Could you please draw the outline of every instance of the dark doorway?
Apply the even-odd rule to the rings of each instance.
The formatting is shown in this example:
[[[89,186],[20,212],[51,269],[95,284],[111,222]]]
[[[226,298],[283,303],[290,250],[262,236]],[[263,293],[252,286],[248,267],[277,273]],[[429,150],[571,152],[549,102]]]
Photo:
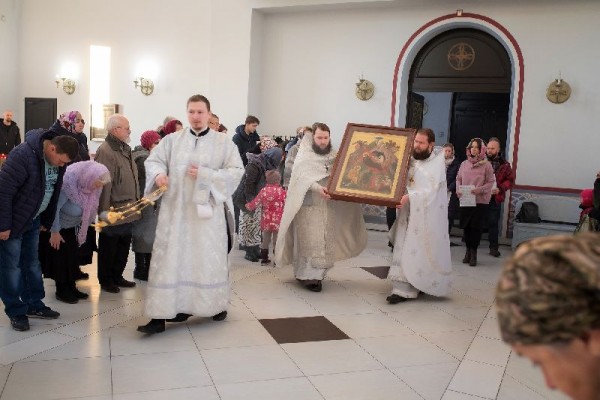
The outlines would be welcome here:
[[[57,120],[57,98],[25,98],[25,132],[35,129],[42,128],[47,129]]]
[[[508,124],[508,111],[510,99],[508,93],[454,93],[452,107],[452,117],[449,141],[454,144],[456,151],[456,155],[461,161],[466,159],[466,148],[471,138],[477,137],[482,139],[487,143],[491,137],[497,137],[501,143],[501,149],[505,149]]]

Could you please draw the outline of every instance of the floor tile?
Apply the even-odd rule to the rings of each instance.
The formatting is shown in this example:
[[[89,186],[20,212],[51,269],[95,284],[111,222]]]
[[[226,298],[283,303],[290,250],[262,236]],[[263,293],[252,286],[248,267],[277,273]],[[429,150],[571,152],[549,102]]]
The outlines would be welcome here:
[[[495,399],[497,395],[504,371],[504,367],[486,364],[468,360],[464,360],[458,368],[449,386],[450,390],[482,397],[490,399]]]
[[[7,381],[10,372],[12,367],[12,365],[7,365],[9,366],[4,366],[0,367],[0,394],[1,394]]]
[[[282,347],[305,375],[317,375],[356,371],[363,371],[380,369],[384,368],[383,365],[360,347],[353,340],[340,340],[336,341],[297,343],[284,344]]]
[[[299,298],[288,297],[284,299],[279,299],[277,302],[272,299],[247,299],[243,301],[257,319],[268,319],[292,317],[303,317],[320,315],[321,314],[303,300]]]
[[[114,311],[110,311],[91,318],[80,321],[57,329],[56,332],[71,336],[76,338],[80,338],[98,332],[116,325],[132,318],[132,317]]]
[[[477,396],[467,394],[449,390],[445,392],[445,393],[441,400],[479,400],[484,399],[484,398]]]
[[[333,315],[327,317],[330,321],[352,338],[365,338],[374,337],[397,336],[415,333],[408,329],[392,318],[387,315],[382,313],[377,314],[347,315]]]
[[[416,335],[403,335],[405,336],[358,339],[355,341],[368,352],[389,368],[396,368],[405,366],[455,362],[455,358],[424,339]]]
[[[110,357],[109,334],[106,332],[100,332],[80,339],[76,339],[72,341],[49,350],[37,354],[24,360],[22,362],[49,360],[58,360],[84,358],[97,357]]]
[[[288,298],[294,296],[294,292],[290,291],[286,286],[277,281],[266,283],[249,283],[244,280],[238,283],[234,283],[232,290],[237,294],[240,299],[267,299]]]
[[[351,268],[338,268],[337,265],[335,269],[334,267],[328,274],[328,278],[332,280],[338,281],[359,280],[378,279],[378,277],[363,268],[359,268],[355,267]]]
[[[109,329],[111,355],[114,356],[152,353],[171,352],[179,352],[184,351],[193,352],[197,350],[196,346],[188,328],[185,324],[168,324],[165,332],[155,335],[144,335],[132,327],[114,327]]]
[[[327,316],[338,315],[346,315],[367,314],[380,313],[381,311],[377,308],[373,306],[363,299],[353,294],[343,295],[329,295],[325,294],[324,296],[315,296],[311,298],[304,298],[308,303],[320,313]]]
[[[546,398],[513,378],[507,375],[505,375],[500,386],[500,389],[496,400],[512,400],[516,399],[521,400],[543,400]]]
[[[219,396],[216,390],[213,386],[208,386],[204,387],[199,387],[175,389],[150,391],[122,394],[116,394],[111,398],[114,400],[162,400],[166,399],[177,400],[196,400],[200,399],[205,400],[219,400]],[[84,400],[88,399],[80,399]]]
[[[472,326],[458,319],[447,313],[440,310],[431,310],[426,313],[390,313],[390,316],[417,333],[422,334],[458,331],[466,330],[472,328]]]
[[[74,338],[54,332],[46,332],[2,347],[0,350],[0,365],[5,365],[13,363],[17,361],[22,360],[39,353],[57,347],[74,340]]]
[[[220,323],[207,323],[194,325],[188,323],[192,335],[196,344],[199,349],[209,349],[233,347],[253,346],[262,345],[272,345],[277,343],[262,325],[257,321],[226,321]]]
[[[222,349],[202,350],[201,352],[215,384],[235,383],[261,380],[276,379],[302,376],[302,373],[279,345],[269,345],[265,346],[242,347]]]
[[[202,358],[198,352],[167,352],[165,353],[143,354],[112,357],[112,372],[113,386],[115,394],[191,387],[212,385],[212,383]],[[168,347],[162,349],[168,351]]]
[[[356,372],[308,377],[323,396],[328,400],[362,400],[369,399],[378,400],[391,399],[414,400],[421,400],[421,397],[389,371],[385,370]]]
[[[88,358],[82,359],[26,362],[14,364],[2,395],[2,399],[34,399],[39,400],[68,398],[78,396],[83,397],[90,396],[109,395],[111,391],[111,373],[110,360],[106,358]]]
[[[290,400],[322,400],[323,398],[307,378],[289,378],[264,381],[217,385],[217,389],[222,400],[242,400],[249,399],[272,400],[279,400],[283,399]]]
[[[375,266],[373,267],[362,267],[362,269],[366,271],[380,279],[386,279],[388,275],[390,267],[388,266]]]
[[[446,390],[459,364],[458,362],[451,362],[453,363],[435,364],[397,368],[391,371],[400,378],[404,382],[426,400],[439,400]]]
[[[476,336],[470,346],[470,347],[465,355],[465,359],[505,367],[508,361],[511,350],[510,346],[499,340]]]
[[[464,331],[423,334],[422,336],[429,342],[433,344],[460,360],[462,360],[468,349],[474,339],[476,334],[476,330],[466,330]]]
[[[501,336],[500,329],[498,324],[498,320],[490,318],[485,318],[482,323],[477,333],[478,336],[486,337],[492,339],[496,339],[501,340]]]
[[[315,316],[313,317],[285,318],[273,319],[261,319],[259,321],[266,330],[275,340],[278,344],[287,343],[292,343],[339,340],[348,339],[348,336],[326,318],[322,316]]]

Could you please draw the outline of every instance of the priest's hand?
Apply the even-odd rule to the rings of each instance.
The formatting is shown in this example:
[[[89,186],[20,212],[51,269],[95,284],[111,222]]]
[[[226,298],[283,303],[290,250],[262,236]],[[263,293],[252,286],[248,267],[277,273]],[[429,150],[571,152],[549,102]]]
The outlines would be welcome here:
[[[159,174],[155,179],[155,183],[157,187],[164,187],[168,186],[168,177],[164,174]]]
[[[403,195],[400,201],[400,204],[397,205],[396,208],[400,209],[407,205],[409,202],[409,196],[410,195],[406,194],[404,195]]]
[[[331,199],[331,197],[326,187],[321,187],[320,190],[320,194],[323,198],[327,199]]]
[[[63,238],[59,232],[52,232],[50,238],[50,246],[56,250],[59,250],[60,246],[60,244],[65,242]]]
[[[196,165],[190,165],[188,168],[187,174],[191,177],[196,179],[198,171],[198,166]]]

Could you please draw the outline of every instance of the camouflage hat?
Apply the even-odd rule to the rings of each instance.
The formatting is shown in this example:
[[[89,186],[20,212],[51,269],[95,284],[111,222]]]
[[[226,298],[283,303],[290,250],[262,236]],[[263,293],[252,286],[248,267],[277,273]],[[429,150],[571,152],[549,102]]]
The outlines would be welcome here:
[[[568,342],[595,328],[600,328],[600,235],[596,233],[585,233],[577,235],[561,235],[538,238],[522,244],[504,267],[497,289],[497,301],[498,317],[503,340],[510,344],[548,344],[560,342]]]

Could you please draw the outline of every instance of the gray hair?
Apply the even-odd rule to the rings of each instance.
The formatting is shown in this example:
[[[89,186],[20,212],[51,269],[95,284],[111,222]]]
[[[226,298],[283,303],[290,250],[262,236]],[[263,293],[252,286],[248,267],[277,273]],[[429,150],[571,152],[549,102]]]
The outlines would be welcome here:
[[[107,132],[112,133],[112,132],[119,124],[124,117],[122,114],[114,114],[109,117],[109,118],[107,122],[106,127]]]

